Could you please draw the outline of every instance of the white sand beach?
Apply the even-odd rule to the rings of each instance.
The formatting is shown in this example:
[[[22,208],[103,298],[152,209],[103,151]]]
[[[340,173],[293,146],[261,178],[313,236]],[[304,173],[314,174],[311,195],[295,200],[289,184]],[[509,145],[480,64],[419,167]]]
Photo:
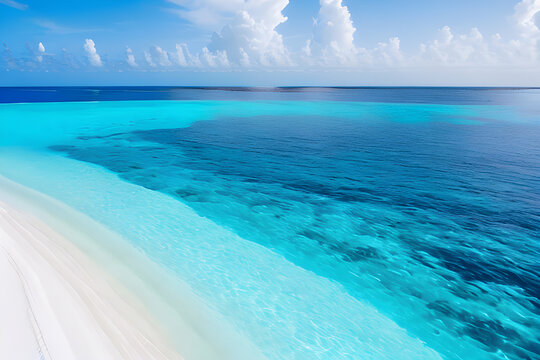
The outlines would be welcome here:
[[[164,339],[151,321],[132,306],[133,299],[127,299],[111,286],[111,280],[91,263],[76,247],[44,223],[30,215],[23,213],[0,201],[0,274],[3,294],[0,298],[0,358],[7,359],[181,359]]]
[[[254,346],[232,330],[229,325],[192,293],[187,285],[176,279],[172,280],[159,267],[126,243],[123,239],[84,215],[51,198],[0,176],[0,275],[2,290],[0,298],[0,359],[20,360],[127,359],[194,359],[209,360],[218,359],[263,358]]]

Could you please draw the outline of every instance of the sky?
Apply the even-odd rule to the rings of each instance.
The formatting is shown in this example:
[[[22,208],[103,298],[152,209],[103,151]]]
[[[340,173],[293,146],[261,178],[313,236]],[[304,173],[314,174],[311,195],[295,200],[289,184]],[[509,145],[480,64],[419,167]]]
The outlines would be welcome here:
[[[261,86],[316,85],[370,86],[382,85],[517,86],[540,86],[540,0],[192,0],[119,0],[67,1],[0,0],[0,86],[57,85],[164,85],[193,86],[226,85]]]

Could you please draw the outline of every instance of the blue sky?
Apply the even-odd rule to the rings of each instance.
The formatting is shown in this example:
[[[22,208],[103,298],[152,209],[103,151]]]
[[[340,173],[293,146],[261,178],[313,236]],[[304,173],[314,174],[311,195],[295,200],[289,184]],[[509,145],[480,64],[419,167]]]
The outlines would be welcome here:
[[[3,44],[0,62],[0,85],[330,85],[540,85],[540,0],[436,0],[251,0],[59,1],[0,0],[0,40]]]

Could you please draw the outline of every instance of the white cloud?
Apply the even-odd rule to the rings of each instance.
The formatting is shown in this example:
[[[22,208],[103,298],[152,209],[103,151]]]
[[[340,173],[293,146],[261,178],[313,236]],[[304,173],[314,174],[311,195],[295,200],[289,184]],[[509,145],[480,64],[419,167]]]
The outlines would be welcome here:
[[[223,27],[219,33],[214,33],[208,47],[209,52],[217,56],[227,55],[229,62],[245,66],[250,65],[270,66],[275,65],[281,66],[290,64],[290,60],[281,35],[276,31],[276,27],[288,19],[281,13],[288,4],[288,0],[252,0],[243,3],[241,8],[236,14],[231,23]]]
[[[194,66],[198,67],[202,65],[199,59],[191,54],[188,48],[187,44],[183,43],[180,44],[176,44],[176,63],[180,66],[184,67],[189,66]]]
[[[28,9],[28,5],[12,0],[0,0],[0,4],[3,4],[16,9],[21,10],[23,11]]]
[[[304,51],[305,55],[316,57],[316,62],[333,65],[350,65],[356,63],[357,59],[358,51],[354,43],[354,33],[357,31],[351,19],[351,15],[347,7],[342,4],[342,0],[320,0],[320,7],[317,19],[314,22],[314,30],[313,39],[307,42]]]
[[[177,61],[178,65],[183,66],[183,67],[188,65],[188,60],[185,49],[183,48],[187,49],[187,45],[185,44],[176,44],[177,57]]]
[[[538,61],[540,58],[540,30],[539,26],[540,20],[540,0],[523,0],[516,5],[514,17],[520,37],[518,39],[511,41],[508,51],[517,52],[521,58],[527,59],[530,61]]]
[[[157,65],[153,62],[151,54],[147,51],[145,49],[144,54],[144,56],[146,61],[149,66],[154,67]]]
[[[354,42],[354,34],[356,30],[347,7],[342,4],[342,0],[320,0],[320,8],[318,16],[314,23],[314,34],[312,39],[308,40],[302,51],[303,61],[310,65],[370,67],[383,66],[415,66],[420,64],[443,67],[473,67],[511,65],[526,65],[537,64],[540,58],[540,0],[522,0],[515,7],[514,19],[518,33],[518,38],[506,41],[498,34],[486,38],[475,26],[466,34],[454,34],[447,25],[440,29],[438,38],[426,44],[421,44],[419,54],[406,55],[400,50],[401,40],[396,36],[385,42],[381,42],[373,49],[357,48]]]
[[[127,47],[126,50],[126,60],[128,64],[132,67],[136,67],[138,66],[135,60],[135,58],[133,52],[131,48]]]
[[[540,11],[540,0],[523,0],[516,5],[514,18],[516,19],[517,26],[523,37],[538,39],[540,36],[540,30],[537,24],[540,22],[540,18],[537,16]]]
[[[452,34],[449,27],[443,28],[444,35],[443,40],[429,45],[428,52],[432,50],[443,58],[442,65],[452,64],[462,66],[470,65],[475,66],[489,65],[494,66],[530,66],[539,62],[540,58],[540,30],[538,26],[538,20],[540,16],[540,0],[522,0],[516,5],[513,17],[517,33],[517,38],[506,40],[498,33],[486,39],[477,28],[473,28],[469,34],[456,36]]]
[[[370,56],[369,55],[372,64],[387,66],[392,66],[403,65],[404,57],[401,51],[400,46],[401,42],[398,37],[392,37],[386,42],[382,42],[378,43],[377,47],[371,51]]]
[[[156,45],[144,52],[144,58],[149,67],[173,69],[186,68],[229,68],[242,67],[254,69],[266,68],[315,69],[328,68],[332,71],[348,70],[375,71],[379,68],[400,71],[420,71],[436,73],[467,72],[473,74],[475,70],[504,71],[510,72],[540,69],[540,0],[517,0],[513,15],[509,14],[514,26],[513,31],[506,34],[484,34],[476,27],[463,33],[456,32],[448,26],[442,27],[435,38],[421,44],[419,50],[403,51],[402,44],[408,40],[395,36],[370,48],[363,47],[359,41],[355,42],[356,28],[349,9],[343,4],[353,0],[319,0],[320,9],[313,25],[313,33],[302,49],[287,49],[278,30],[280,25],[288,20],[283,14],[290,0],[166,0],[176,5],[175,11],[197,26],[214,28],[215,32],[206,46],[191,54],[186,43],[178,43],[170,52]],[[37,48],[27,45],[32,58],[14,58],[6,52],[5,59],[18,68],[30,67],[46,69],[53,64],[53,57],[46,53],[44,45],[40,41]],[[90,64],[98,67],[104,65],[92,39],[86,39],[84,47]],[[52,32],[66,33],[83,31],[62,27],[52,22],[35,20],[37,24]],[[124,66],[147,68],[142,57],[136,61],[132,50],[128,46],[125,56]],[[82,61],[73,66],[84,66]],[[105,64],[112,67],[114,62]],[[2,4],[8,0],[0,0]],[[409,43],[409,47],[416,45]]]
[[[491,64],[497,61],[496,54],[493,54],[484,38],[483,34],[476,28],[472,28],[469,34],[454,35],[449,26],[445,26],[439,30],[439,38],[428,44],[421,46],[421,55],[428,60],[445,66],[449,65],[464,66],[470,65]]]
[[[239,60],[239,64],[242,66],[247,67],[251,66],[251,62],[247,53],[243,48],[239,48],[239,54],[240,56]]]
[[[198,26],[205,28],[216,29],[220,28],[232,19],[237,11],[241,10],[245,6],[246,0],[241,0],[166,0],[178,6],[179,8],[170,9],[170,11]]]
[[[45,54],[45,48],[42,42],[39,42],[38,47],[38,53],[36,57],[37,61],[41,63],[43,60],[43,54]]]
[[[87,54],[88,59],[91,65],[93,66],[100,67],[102,66],[102,62],[100,56],[97,52],[94,41],[91,39],[86,39],[85,41],[84,48]]]
[[[212,67],[221,66],[226,67],[230,65],[227,55],[226,51],[219,51],[219,50],[214,53],[210,52],[207,47],[204,47],[200,56],[202,63],[207,66]]]
[[[455,35],[447,25],[439,31],[439,38],[427,44],[421,44],[420,60],[426,61],[432,65],[437,65],[447,67],[455,66],[460,67],[477,67],[492,66],[502,68],[512,66],[519,66],[526,67],[539,64],[540,56],[540,31],[537,22],[540,17],[540,0],[522,0],[516,5],[513,17],[518,37],[506,41],[499,33],[486,37],[476,28],[472,28],[468,34]]]
[[[169,58],[169,55],[167,51],[158,46],[152,46],[148,51],[144,51],[144,55],[145,59],[149,66],[154,67],[158,65],[163,67],[167,67],[173,65]]]
[[[150,54],[153,60],[154,60],[161,66],[171,66],[172,64],[169,58],[167,51],[163,50],[161,47],[157,46],[153,46],[150,50]]]

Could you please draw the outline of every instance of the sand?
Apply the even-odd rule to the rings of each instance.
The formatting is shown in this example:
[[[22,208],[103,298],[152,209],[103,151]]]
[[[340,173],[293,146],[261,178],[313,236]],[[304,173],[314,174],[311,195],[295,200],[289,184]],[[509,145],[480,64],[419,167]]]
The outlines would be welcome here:
[[[154,324],[114,289],[110,279],[98,269],[73,245],[46,224],[28,214],[23,213],[0,201],[0,277],[2,281],[2,295],[0,299],[0,358],[5,359],[182,359],[167,342]]]
[[[0,359],[60,359],[113,359],[256,360],[265,358],[247,338],[239,333],[219,314],[194,293],[190,286],[152,261],[123,238],[87,216],[50,197],[0,176],[0,339]]]

